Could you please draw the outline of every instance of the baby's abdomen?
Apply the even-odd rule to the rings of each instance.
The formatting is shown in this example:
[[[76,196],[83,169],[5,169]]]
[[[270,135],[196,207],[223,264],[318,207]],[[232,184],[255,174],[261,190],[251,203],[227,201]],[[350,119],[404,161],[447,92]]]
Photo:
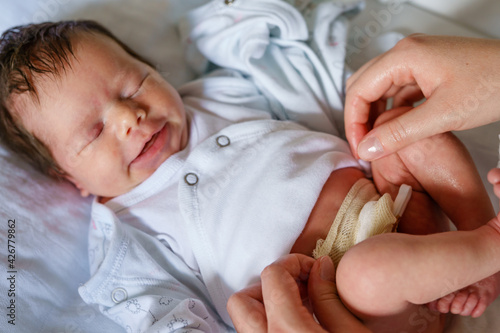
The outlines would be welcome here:
[[[300,253],[311,256],[316,244],[317,240],[321,239],[325,239],[336,216],[338,210],[347,194],[356,181],[365,177],[364,173],[357,168],[349,167],[350,168],[339,169],[332,172],[324,185],[316,203],[302,232],[291,249],[291,253]]]

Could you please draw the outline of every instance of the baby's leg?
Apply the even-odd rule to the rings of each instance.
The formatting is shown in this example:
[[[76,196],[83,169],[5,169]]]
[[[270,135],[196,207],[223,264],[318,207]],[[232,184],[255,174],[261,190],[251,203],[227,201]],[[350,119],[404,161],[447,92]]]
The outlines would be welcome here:
[[[460,290],[456,291],[433,302],[429,303],[429,308],[444,313],[452,312],[450,313],[476,317],[480,316],[491,302],[497,298],[500,292],[500,272],[493,275]],[[488,175],[488,180],[493,184],[495,193],[500,198],[500,169],[496,168],[490,171]]]
[[[494,211],[486,191],[469,153],[457,138],[448,133],[432,137],[418,142],[399,152],[372,164],[375,183],[380,190],[393,194],[401,183],[411,184],[414,189],[414,200],[410,202],[400,224],[399,231],[414,234],[426,234],[436,232],[445,231],[447,218],[440,217],[438,212],[440,208],[453,222],[459,230],[470,230],[479,227],[494,216]],[[479,316],[485,309],[500,293],[500,273],[494,275],[434,302],[428,306],[443,313],[451,312],[457,314]],[[395,115],[389,113],[387,118]]]
[[[490,302],[487,300],[494,300],[497,296],[500,289],[500,273],[498,273],[463,289],[446,296],[430,304],[430,308],[445,313],[449,311],[456,314],[469,315],[476,317],[483,313],[487,306]],[[500,198],[500,168],[493,168],[488,175],[488,180],[494,185],[494,193]],[[472,306],[478,304],[474,307]]]
[[[374,236],[356,245],[348,251],[340,262],[337,271],[337,285],[340,297],[346,306],[376,332],[406,331],[411,332],[437,332],[442,328],[440,319],[420,305],[424,304],[458,289],[485,278],[500,270],[500,225],[498,218],[494,218],[486,225],[472,231],[454,231],[421,236],[397,233]]]

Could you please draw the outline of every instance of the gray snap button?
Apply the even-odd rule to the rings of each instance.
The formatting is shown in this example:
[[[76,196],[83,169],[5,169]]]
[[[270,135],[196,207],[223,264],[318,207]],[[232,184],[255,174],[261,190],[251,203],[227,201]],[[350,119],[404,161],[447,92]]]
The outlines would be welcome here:
[[[198,182],[198,176],[196,174],[192,173],[189,173],[185,175],[185,179],[184,177],[186,183],[191,186],[196,185]]]
[[[230,140],[227,136],[223,135],[219,136],[216,139],[217,144],[221,147],[225,147],[229,145],[230,145]]]
[[[234,0],[226,0],[224,1],[225,5],[230,6],[236,1]]]
[[[117,288],[112,291],[111,297],[114,303],[118,304],[126,300],[128,297],[127,291],[123,288]]]

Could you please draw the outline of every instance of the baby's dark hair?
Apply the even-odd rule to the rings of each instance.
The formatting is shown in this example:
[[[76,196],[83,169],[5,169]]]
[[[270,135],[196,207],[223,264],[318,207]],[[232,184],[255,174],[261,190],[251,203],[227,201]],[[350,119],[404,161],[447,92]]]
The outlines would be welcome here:
[[[57,163],[46,145],[27,130],[8,107],[8,102],[13,94],[29,93],[34,100],[38,102],[37,81],[42,75],[58,75],[66,70],[66,66],[70,66],[70,57],[74,57],[72,39],[77,33],[95,33],[105,35],[115,41],[128,53],[135,58],[151,66],[149,62],[136,53],[100,24],[90,20],[48,22],[14,27],[4,32],[0,38],[0,138],[10,149],[19,154],[29,163],[43,173],[57,178],[63,176],[64,172]]]

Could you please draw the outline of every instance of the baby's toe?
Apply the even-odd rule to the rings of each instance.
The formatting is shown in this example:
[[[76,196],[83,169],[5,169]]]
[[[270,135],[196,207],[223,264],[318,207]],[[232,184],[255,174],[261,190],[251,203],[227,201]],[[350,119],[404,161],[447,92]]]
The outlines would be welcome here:
[[[476,318],[482,315],[485,311],[488,305],[488,303],[486,300],[480,299],[479,300],[476,307],[475,308],[472,312],[471,315],[473,318]]]
[[[451,302],[450,308],[450,312],[454,314],[460,314],[464,311],[464,306],[468,301],[469,296],[469,292],[465,290],[463,290],[456,293],[454,298]]]
[[[442,313],[449,313],[450,311],[450,307],[455,297],[455,294],[453,293],[448,295],[447,295],[438,300],[436,306],[438,311]]]
[[[488,180],[492,185],[500,183],[500,168],[493,168],[488,172],[487,177]]]
[[[469,294],[467,299],[463,307],[463,309],[459,314],[463,316],[470,316],[474,310],[477,306],[479,301],[479,296],[475,293],[474,292]]]

